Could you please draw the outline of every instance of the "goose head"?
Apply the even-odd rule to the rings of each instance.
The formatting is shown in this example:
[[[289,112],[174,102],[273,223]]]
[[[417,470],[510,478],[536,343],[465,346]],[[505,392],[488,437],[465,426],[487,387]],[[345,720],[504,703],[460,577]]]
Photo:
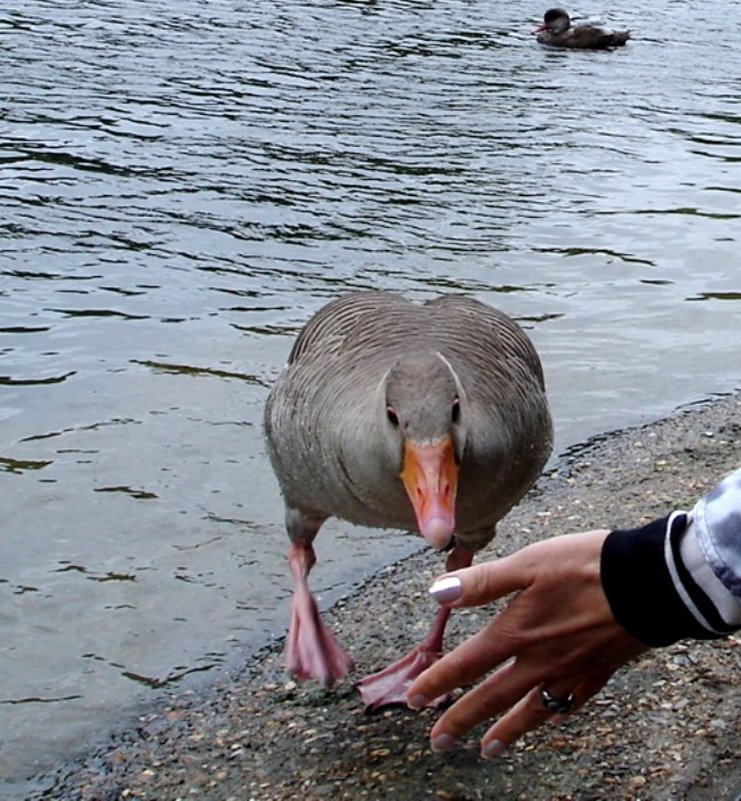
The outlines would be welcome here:
[[[395,455],[399,476],[414,513],[419,531],[432,547],[439,550],[449,546],[455,530],[455,504],[460,464],[465,450],[468,429],[466,419],[466,396],[460,381],[448,360],[439,352],[404,356],[388,370],[381,383],[379,414],[387,451]]]

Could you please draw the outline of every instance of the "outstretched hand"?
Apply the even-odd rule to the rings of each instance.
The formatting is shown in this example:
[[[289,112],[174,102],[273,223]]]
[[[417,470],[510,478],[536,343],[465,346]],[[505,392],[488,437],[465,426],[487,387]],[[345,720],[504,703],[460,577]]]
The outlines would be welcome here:
[[[600,581],[600,555],[608,530],[561,536],[535,543],[509,556],[444,575],[432,586],[431,593],[452,608],[481,605],[514,593],[507,606],[481,630],[418,676],[408,692],[408,703],[413,709],[458,687],[481,681],[447,710],[435,724],[430,734],[433,751],[445,751],[452,747],[459,737],[478,723],[499,716],[481,740],[483,758],[498,756],[509,744],[555,715],[543,702],[541,689],[554,699],[571,700],[576,711],[602,688],[613,672],[648,648],[630,635],[615,621]]]

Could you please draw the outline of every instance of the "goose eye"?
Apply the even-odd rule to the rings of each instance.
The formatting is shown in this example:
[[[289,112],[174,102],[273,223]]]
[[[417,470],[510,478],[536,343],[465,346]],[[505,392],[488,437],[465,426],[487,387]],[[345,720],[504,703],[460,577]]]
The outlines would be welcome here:
[[[388,419],[392,426],[398,427],[399,423],[398,416],[392,406],[387,406],[386,413]]]
[[[452,404],[451,417],[453,423],[457,423],[460,418],[460,403],[459,398],[456,397]]]

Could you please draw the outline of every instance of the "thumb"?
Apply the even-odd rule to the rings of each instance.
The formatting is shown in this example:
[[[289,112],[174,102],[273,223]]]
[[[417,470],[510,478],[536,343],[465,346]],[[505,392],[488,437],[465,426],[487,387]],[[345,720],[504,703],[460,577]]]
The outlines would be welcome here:
[[[530,567],[532,561],[526,552],[534,545],[528,547],[509,556],[445,574],[436,579],[429,589],[430,595],[441,604],[452,607],[459,607],[483,605],[522,589],[531,583],[532,573]]]

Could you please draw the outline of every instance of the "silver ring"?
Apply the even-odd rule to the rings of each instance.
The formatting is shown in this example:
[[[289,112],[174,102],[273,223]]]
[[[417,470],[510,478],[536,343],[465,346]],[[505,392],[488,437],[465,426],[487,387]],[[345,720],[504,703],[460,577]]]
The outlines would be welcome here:
[[[539,692],[541,701],[546,709],[556,714],[566,714],[572,710],[574,703],[574,695],[572,692],[566,699],[555,698],[543,688],[539,688]]]

